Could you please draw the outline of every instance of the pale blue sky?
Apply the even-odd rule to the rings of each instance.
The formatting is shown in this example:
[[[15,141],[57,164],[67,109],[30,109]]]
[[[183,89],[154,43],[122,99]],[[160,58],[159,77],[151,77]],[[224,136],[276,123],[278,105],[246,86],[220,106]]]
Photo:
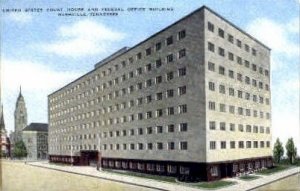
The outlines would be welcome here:
[[[253,0],[249,1],[243,0],[209,0],[205,1],[197,0],[159,0],[147,1],[138,0],[132,1],[108,0],[70,1],[19,1],[6,0],[1,2],[1,61],[3,68],[3,99],[7,129],[11,131],[14,127],[13,114],[20,84],[21,85],[27,106],[29,122],[47,122],[47,95],[69,82],[89,71],[93,68],[94,64],[124,46],[132,46],[154,33],[160,30],[201,6],[206,5],[242,29],[248,32],[272,49],[272,85],[272,100],[273,132],[274,138],[279,137],[284,141],[289,137],[293,137],[299,142],[299,0]],[[51,13],[44,11],[48,8],[71,8],[80,7],[89,8],[116,7],[125,9],[119,16],[93,17],[58,17],[56,13]],[[130,7],[143,7],[147,8],[154,7],[172,7],[174,11],[156,12],[131,12],[125,11]],[[43,13],[21,13],[13,14],[3,13],[2,9],[8,8],[44,8]]]

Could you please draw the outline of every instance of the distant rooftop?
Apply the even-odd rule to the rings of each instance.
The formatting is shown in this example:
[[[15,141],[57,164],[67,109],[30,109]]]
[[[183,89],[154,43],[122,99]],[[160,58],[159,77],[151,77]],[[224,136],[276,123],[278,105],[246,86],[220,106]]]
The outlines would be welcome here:
[[[112,60],[122,54],[128,50],[129,50],[129,47],[124,47],[120,49],[114,53],[102,60],[96,64],[95,63],[95,68],[97,68],[106,63]]]
[[[48,124],[44,123],[31,123],[31,124],[27,126],[22,130],[25,131],[46,131],[47,133],[48,129]]]

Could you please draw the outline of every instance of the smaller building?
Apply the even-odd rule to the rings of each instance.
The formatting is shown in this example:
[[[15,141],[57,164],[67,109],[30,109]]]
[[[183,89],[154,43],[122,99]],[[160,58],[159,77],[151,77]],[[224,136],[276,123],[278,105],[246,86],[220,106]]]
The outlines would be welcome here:
[[[4,116],[3,107],[2,105],[0,112],[0,148],[1,150],[0,157],[9,157],[10,155],[10,142],[8,137],[7,136],[7,132],[5,128]]]
[[[48,155],[48,124],[42,123],[31,123],[31,124],[25,127],[22,131],[22,138],[25,144],[27,151],[28,155],[27,156],[29,160],[40,160],[47,159]]]

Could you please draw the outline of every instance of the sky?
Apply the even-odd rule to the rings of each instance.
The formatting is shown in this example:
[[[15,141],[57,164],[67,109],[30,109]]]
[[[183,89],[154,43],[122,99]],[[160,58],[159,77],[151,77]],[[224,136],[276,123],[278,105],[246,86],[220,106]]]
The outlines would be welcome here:
[[[56,90],[93,69],[94,64],[125,46],[131,47],[198,8],[205,5],[224,17],[271,48],[272,129],[273,141],[278,137],[285,144],[288,137],[293,137],[300,153],[299,106],[299,62],[300,58],[299,41],[299,0],[213,0],[155,0],[151,1],[141,0],[96,0],[78,1],[54,0],[50,2],[40,1],[28,1],[1,0],[1,19],[0,26],[2,94],[6,127],[8,131],[14,130],[14,112],[16,100],[19,93],[19,87],[22,86],[22,93],[25,99],[28,115],[28,123],[35,122],[47,122],[47,96]],[[63,12],[70,8],[122,8],[117,16],[59,16],[57,11],[48,12],[47,8],[58,9],[63,8]],[[43,12],[24,12],[28,8],[42,8]],[[171,8],[171,11],[149,11],[149,8]],[[4,11],[8,9],[22,9],[16,13]],[[146,8],[146,11],[134,11],[130,8]],[[82,13],[77,11],[68,13]]]

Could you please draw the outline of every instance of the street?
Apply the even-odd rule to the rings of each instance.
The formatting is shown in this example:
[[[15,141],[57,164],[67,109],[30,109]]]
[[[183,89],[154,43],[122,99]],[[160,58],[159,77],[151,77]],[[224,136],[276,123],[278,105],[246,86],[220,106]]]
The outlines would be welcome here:
[[[0,176],[2,173],[2,181],[0,184],[2,187],[1,191],[97,191],[128,191],[133,190],[146,191],[150,191],[151,189],[144,188],[120,183],[106,180],[73,174],[42,168],[26,165],[25,166],[24,162],[20,162],[1,160]]]

